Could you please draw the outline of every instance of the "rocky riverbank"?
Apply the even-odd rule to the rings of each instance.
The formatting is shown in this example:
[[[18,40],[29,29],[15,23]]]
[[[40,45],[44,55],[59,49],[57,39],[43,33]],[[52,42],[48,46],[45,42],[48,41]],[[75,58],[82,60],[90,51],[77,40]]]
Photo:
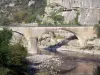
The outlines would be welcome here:
[[[69,74],[74,75],[82,75],[80,74],[85,75],[94,75],[94,71],[95,71],[97,67],[100,63],[99,64],[100,60],[96,57],[98,56],[96,56],[85,54],[80,54],[76,52],[71,52],[61,53],[57,52],[53,53],[49,52],[51,53],[47,54],[48,53],[44,54],[42,53],[38,55],[28,56],[27,59],[28,60],[30,64],[29,63],[30,72],[31,74],[29,75],[33,74],[36,75],[71,75]]]

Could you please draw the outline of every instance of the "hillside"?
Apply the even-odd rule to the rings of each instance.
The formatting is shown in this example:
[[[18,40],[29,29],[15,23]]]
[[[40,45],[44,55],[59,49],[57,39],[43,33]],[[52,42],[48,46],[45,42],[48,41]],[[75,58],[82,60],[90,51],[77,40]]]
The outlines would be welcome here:
[[[56,7],[61,6],[64,8],[62,12],[60,12],[62,16],[64,16],[65,23],[70,24],[74,24],[89,25],[94,25],[100,23],[100,0],[47,0],[47,3],[48,5],[56,3],[57,4],[59,5]],[[49,9],[48,10],[49,12]]]
[[[29,23],[37,21],[38,20],[36,20],[38,15],[43,15],[44,13],[45,8],[46,4],[46,1],[44,0],[33,0],[35,1],[31,0],[0,0],[0,25],[7,25],[13,23],[23,23],[21,22]]]
[[[14,23],[30,23],[34,22],[39,24],[41,26],[45,25],[46,26],[59,26],[66,25],[64,26],[71,25],[91,25],[100,24],[100,0],[0,0],[0,25],[8,25]]]

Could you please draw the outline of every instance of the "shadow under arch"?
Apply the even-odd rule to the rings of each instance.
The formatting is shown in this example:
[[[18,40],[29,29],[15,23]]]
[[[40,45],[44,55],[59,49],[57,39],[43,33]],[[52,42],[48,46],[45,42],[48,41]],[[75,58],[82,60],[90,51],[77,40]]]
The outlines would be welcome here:
[[[69,30],[71,29],[62,28],[62,30],[67,31],[74,34],[77,38],[79,41],[79,37],[78,34],[73,31]]]

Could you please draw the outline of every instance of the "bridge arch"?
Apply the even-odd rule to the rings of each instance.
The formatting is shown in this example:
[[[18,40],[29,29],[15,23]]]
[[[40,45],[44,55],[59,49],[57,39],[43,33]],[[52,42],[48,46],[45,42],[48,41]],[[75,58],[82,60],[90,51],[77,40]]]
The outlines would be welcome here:
[[[51,29],[46,29],[45,32],[42,33],[41,35],[42,35],[51,31],[52,32],[53,31],[60,30],[58,29],[62,30],[67,31],[73,34],[77,37],[78,41],[78,45],[81,47],[84,47],[86,44],[86,40],[81,33],[81,32],[78,31],[82,29],[77,30],[77,28],[72,28],[74,27],[70,28],[58,27],[60,28],[53,28],[55,29],[49,28]],[[84,34],[84,36],[85,36],[85,35]]]
[[[13,34],[11,42],[16,43],[20,42],[24,47],[28,46],[25,44],[27,44],[26,39],[23,33],[16,31],[12,30],[12,34]]]
[[[57,29],[53,29],[45,30],[46,31],[42,33],[41,36],[44,34],[48,33],[49,32],[57,32],[55,31],[59,30],[67,31],[73,34],[78,38],[79,37],[77,33],[72,30],[66,29],[68,30],[65,30],[61,28]]]
[[[24,36],[24,34],[20,32],[16,31],[14,31],[12,30],[13,33],[17,33],[22,36]]]
[[[54,35],[55,33],[58,32],[58,34],[62,34],[64,32],[64,33],[66,37],[62,41],[67,39],[66,37],[67,37],[67,32],[68,34],[72,34],[72,36],[70,35],[71,37],[68,36],[70,39],[69,40],[72,40],[74,38],[74,39],[78,39],[79,40],[79,38],[78,36],[77,33],[74,32],[70,30],[63,30],[63,29],[53,29],[53,30],[51,29],[50,30],[47,30],[44,33],[43,32],[41,36],[45,36],[43,34],[48,34],[49,32],[54,32]],[[45,38],[48,38],[48,37],[44,37],[44,38],[42,37],[42,39],[39,40],[45,40]],[[60,31],[62,31],[61,33]],[[63,36],[65,36],[63,35]],[[72,36],[74,36],[72,37]],[[78,44],[79,45],[79,44]]]
[[[75,29],[69,28],[62,28],[62,30],[68,31],[74,34],[75,34],[75,35],[77,38],[79,42],[80,47],[84,47],[86,44],[86,38],[85,40],[82,34],[81,36],[81,34],[78,30],[78,33]],[[85,36],[85,35],[84,34],[84,36]]]
[[[35,37],[31,37],[25,34],[27,33],[23,32],[17,31],[12,30],[13,33],[17,33],[18,34],[22,36],[23,37],[22,41],[23,41],[22,45],[26,47],[27,49],[28,54],[37,54],[37,41]],[[14,35],[15,34],[13,34],[13,35]]]

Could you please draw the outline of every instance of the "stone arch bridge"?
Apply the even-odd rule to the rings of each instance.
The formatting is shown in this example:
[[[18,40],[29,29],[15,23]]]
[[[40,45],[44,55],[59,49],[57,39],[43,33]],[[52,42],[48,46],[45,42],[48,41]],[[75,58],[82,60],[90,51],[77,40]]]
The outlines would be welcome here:
[[[10,25],[8,28],[13,30],[11,31],[13,31],[22,35],[23,35],[28,42],[28,47],[27,45],[28,51],[28,53],[31,54],[37,54],[37,37],[41,36],[42,34],[49,31],[53,31],[61,29],[62,30],[68,31],[75,34],[77,37],[79,41],[80,46],[83,46],[81,47],[85,46],[86,40],[96,37],[95,30],[94,31],[93,26],[85,27],[39,27],[25,26],[26,27],[22,26],[18,27],[19,26],[15,27],[12,27]],[[0,29],[1,30],[4,28],[2,27]]]

